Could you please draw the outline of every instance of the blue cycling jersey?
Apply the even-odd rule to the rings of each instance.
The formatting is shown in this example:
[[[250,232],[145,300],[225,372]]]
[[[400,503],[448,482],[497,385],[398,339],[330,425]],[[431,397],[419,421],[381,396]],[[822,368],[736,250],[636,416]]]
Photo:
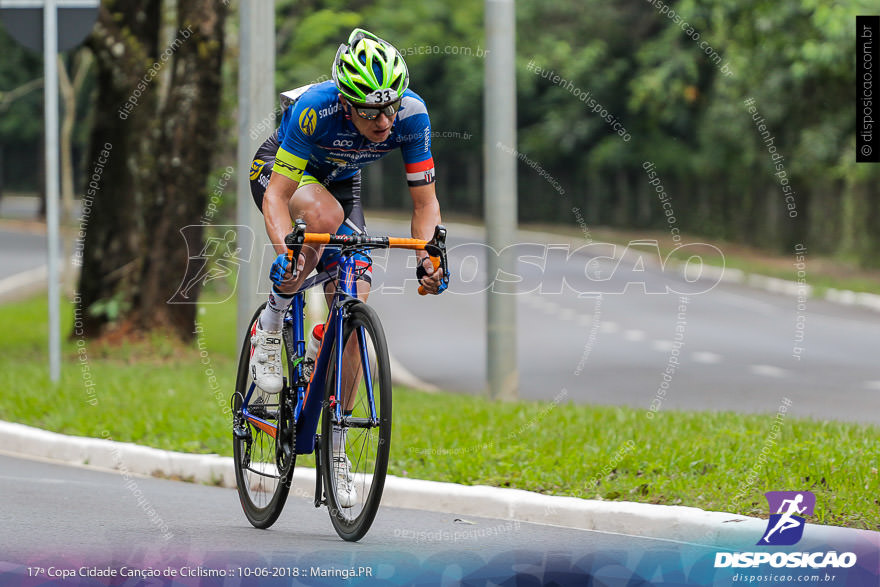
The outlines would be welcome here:
[[[339,93],[333,82],[327,81],[282,94],[282,103],[289,102],[284,112],[278,134],[279,146],[275,160],[274,171],[302,183],[304,173],[324,183],[351,178],[364,166],[383,157],[394,149],[400,148],[406,168],[407,182],[412,186],[425,185],[434,182],[434,166],[431,151],[431,135],[430,122],[425,102],[415,93],[408,89],[403,94],[400,107],[388,138],[376,144],[360,134],[343,108],[339,98]]]

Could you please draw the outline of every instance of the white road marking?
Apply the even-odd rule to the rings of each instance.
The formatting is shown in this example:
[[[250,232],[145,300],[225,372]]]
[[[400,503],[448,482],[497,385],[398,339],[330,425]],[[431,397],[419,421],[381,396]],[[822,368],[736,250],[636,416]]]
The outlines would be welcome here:
[[[609,321],[603,321],[601,324],[600,329],[602,332],[609,333],[616,333],[621,329],[617,323]]]
[[[749,297],[724,291],[717,290],[712,293],[716,298],[720,297],[722,301],[736,307],[755,311],[767,315],[771,315],[776,313],[776,308],[771,304],[755,300]]]
[[[575,311],[569,308],[564,308],[560,311],[559,318],[562,320],[567,321],[571,321],[575,315]]]
[[[582,326],[588,326],[592,324],[592,320],[593,320],[592,316],[588,315],[580,315],[577,320],[579,325]]]
[[[654,340],[651,344],[652,349],[658,351],[663,352],[667,352],[673,348],[673,342],[666,340]]]
[[[876,380],[872,381],[868,381],[863,384],[863,387],[869,389],[876,390],[880,390],[880,381]]]
[[[721,362],[722,358],[719,354],[706,351],[700,351],[692,353],[692,359],[694,362],[708,364],[716,364]]]
[[[646,337],[646,332],[639,330],[626,330],[623,335],[625,340],[634,342],[643,341]]]
[[[767,365],[750,365],[748,369],[750,373],[763,376],[778,378],[784,377],[788,375],[788,371],[778,367]]]
[[[538,308],[541,309],[552,308],[557,305],[553,302],[549,301],[544,298],[535,296],[531,298],[532,303]]]

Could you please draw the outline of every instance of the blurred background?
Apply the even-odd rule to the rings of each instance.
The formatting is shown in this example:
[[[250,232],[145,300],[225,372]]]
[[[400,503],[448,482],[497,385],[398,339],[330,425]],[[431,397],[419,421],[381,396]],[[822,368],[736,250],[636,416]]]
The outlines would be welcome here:
[[[869,2],[688,0],[669,3],[701,37],[696,41],[657,5],[644,1],[518,0],[517,79],[519,149],[557,179],[569,198],[549,197],[546,181],[526,165],[519,165],[519,217],[522,221],[572,224],[571,205],[580,206],[590,226],[664,229],[666,218],[645,178],[644,161],[655,162],[667,192],[674,195],[678,225],[686,232],[783,251],[808,239],[813,254],[825,254],[862,267],[880,266],[877,166],[854,164],[854,15],[869,10]],[[477,55],[485,48],[482,1],[429,2],[277,0],[277,62],[274,92],[282,91],[326,77],[336,48],[354,26],[364,27],[393,42],[404,53],[411,72],[412,88],[428,102],[435,136],[433,146],[444,207],[476,217],[482,216],[483,59]],[[65,211],[84,193],[92,160],[114,125],[130,129],[147,120],[133,145],[152,155],[170,107],[160,90],[176,75],[171,67],[163,68],[155,89],[124,122],[100,105],[109,91],[130,93],[145,68],[184,27],[172,1],[128,1],[118,14],[105,3],[101,19],[117,21],[120,30],[139,24],[132,37],[113,38],[114,43],[141,43],[140,68],[113,68],[93,51],[107,46],[114,29],[98,27],[84,47],[63,54],[63,135],[68,152]],[[5,31],[0,32],[0,114],[0,198],[43,195],[41,57],[18,46]],[[235,161],[237,37],[236,3],[197,2],[201,22],[226,15],[212,33],[222,49],[210,68],[187,72],[187,86],[196,92],[217,91],[220,102],[210,117],[201,116],[198,135],[180,134],[175,140],[205,141],[204,151],[211,155],[203,190],[209,192],[215,175]],[[409,200],[398,157],[390,157],[370,171],[367,207],[408,210]],[[789,219],[777,177],[744,101],[752,97],[785,160],[785,169],[796,194],[797,220]],[[576,96],[526,67],[530,63],[559,75],[600,103],[633,137],[627,142]],[[148,174],[161,158],[139,157],[138,167]],[[120,187],[107,185],[107,198],[125,199]],[[699,41],[706,41],[722,61],[706,54]],[[225,198],[224,213],[234,209],[232,198]],[[114,159],[126,157],[115,142]]]
[[[880,262],[880,166],[855,163],[854,96],[855,15],[870,10],[868,2],[686,0],[667,4],[661,1],[523,0],[516,3],[517,146],[519,158],[517,218],[522,225],[576,237],[625,243],[635,238],[656,238],[664,255],[674,245],[698,240],[717,244],[736,263],[794,279],[793,246],[809,250],[812,283],[880,292],[876,271]],[[200,224],[191,237],[203,243],[216,234],[200,225],[235,224],[240,33],[237,2],[137,0],[122,3],[102,2],[94,29],[81,45],[59,57],[62,222],[69,234],[63,241],[81,269],[67,280],[80,297],[86,337],[100,336],[109,329],[168,330],[185,340],[193,339],[195,305],[166,303],[195,270],[182,251],[180,227]],[[426,2],[278,0],[275,4],[275,72],[271,103],[281,91],[328,79],[333,54],[352,28],[362,26],[393,42],[408,60],[412,88],[429,104],[440,200],[446,219],[480,224],[483,220],[485,27],[483,1]],[[0,30],[0,216],[38,221],[45,216],[42,59]],[[400,156],[392,155],[365,170],[365,209],[404,220],[411,207]],[[248,129],[249,140],[261,141],[275,130],[281,109],[274,108]],[[198,298],[202,282],[187,293]]]

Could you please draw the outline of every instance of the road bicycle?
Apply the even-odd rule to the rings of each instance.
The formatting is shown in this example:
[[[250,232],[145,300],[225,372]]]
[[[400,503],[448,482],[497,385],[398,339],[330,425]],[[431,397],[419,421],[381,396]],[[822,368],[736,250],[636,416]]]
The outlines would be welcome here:
[[[278,394],[267,394],[255,385],[249,367],[251,330],[265,303],[253,315],[243,340],[232,404],[234,457],[237,488],[244,513],[253,526],[267,529],[278,519],[289,493],[297,455],[314,453],[316,466],[314,506],[327,505],[334,528],[342,539],[355,542],[365,535],[375,518],[383,492],[391,442],[392,408],[391,374],[386,339],[377,312],[356,297],[356,278],[371,267],[370,249],[399,248],[426,251],[435,267],[448,276],[445,227],[438,225],[431,241],[381,236],[306,233],[306,224],[298,219],[285,241],[289,260],[297,259],[303,244],[339,247],[341,259],[334,273],[323,272],[307,279],[295,295],[282,324],[283,387]],[[333,296],[325,324],[323,340],[313,363],[305,360],[306,353],[304,321],[305,290],[328,283]],[[348,478],[357,492],[354,505],[339,496],[334,465],[342,447],[334,446],[333,425],[341,426],[345,454],[350,463]],[[320,418],[321,434],[317,433]],[[419,294],[426,293],[420,285]]]

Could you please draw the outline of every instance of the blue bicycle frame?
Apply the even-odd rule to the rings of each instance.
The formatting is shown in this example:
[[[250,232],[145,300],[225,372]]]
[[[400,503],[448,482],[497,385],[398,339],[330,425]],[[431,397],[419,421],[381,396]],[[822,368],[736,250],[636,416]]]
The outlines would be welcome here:
[[[296,359],[291,375],[291,381],[285,383],[291,387],[288,394],[283,389],[278,401],[283,401],[295,393],[296,402],[293,412],[293,419],[296,423],[295,454],[310,454],[315,451],[317,430],[325,393],[326,373],[331,357],[331,348],[335,350],[334,398],[341,398],[343,344],[333,344],[343,338],[343,319],[348,305],[358,302],[356,288],[357,267],[351,250],[343,250],[337,272],[338,286],[329,313],[322,344],[315,360],[311,381],[306,385],[294,384],[302,379],[303,362]],[[305,357],[304,320],[304,291],[323,283],[329,279],[315,279],[296,293],[283,322],[291,327],[296,358]],[[370,425],[378,426],[366,339],[363,326],[357,328],[357,336],[370,414]],[[249,403],[256,385],[252,382],[244,401],[243,416],[248,420],[274,437],[277,433],[276,425],[268,422],[249,411]],[[342,405],[338,400],[335,404],[336,421],[342,422]]]

